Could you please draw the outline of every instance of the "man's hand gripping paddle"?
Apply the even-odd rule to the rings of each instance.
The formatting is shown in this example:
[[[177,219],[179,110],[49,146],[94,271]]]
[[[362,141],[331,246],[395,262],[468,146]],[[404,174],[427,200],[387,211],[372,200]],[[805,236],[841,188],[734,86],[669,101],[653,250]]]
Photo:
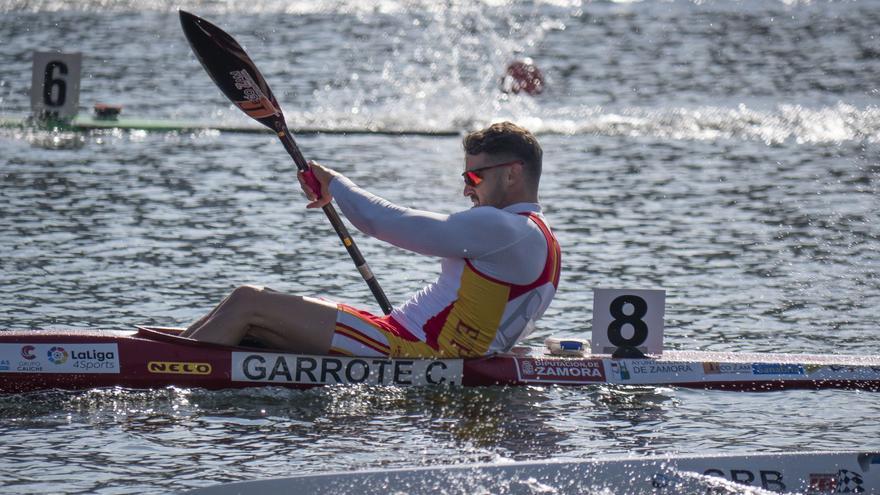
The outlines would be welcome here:
[[[302,173],[304,179],[317,198],[321,197],[320,185],[314,176],[288,129],[280,107],[266,81],[242,47],[228,34],[218,27],[199,17],[181,10],[179,14],[182,28],[193,51],[214,82],[231,101],[246,114],[274,131]],[[391,313],[391,305],[332,204],[327,203],[323,209],[357,267],[385,314]]]

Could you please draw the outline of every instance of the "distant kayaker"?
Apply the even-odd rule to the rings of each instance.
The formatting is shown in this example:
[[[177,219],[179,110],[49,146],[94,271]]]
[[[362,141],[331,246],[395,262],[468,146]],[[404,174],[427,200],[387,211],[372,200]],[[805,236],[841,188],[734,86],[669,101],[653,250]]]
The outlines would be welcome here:
[[[356,228],[368,235],[419,254],[442,258],[440,276],[386,316],[377,316],[344,304],[303,296],[285,294],[266,288],[245,285],[236,289],[211,312],[190,326],[183,335],[194,339],[235,346],[244,338],[254,339],[270,347],[299,353],[407,357],[471,357],[507,351],[532,331],[536,321],[549,306],[559,282],[561,249],[543,216],[537,198],[542,165],[542,148],[530,131],[505,121],[466,135],[462,143],[465,151],[464,194],[472,200],[473,208],[449,215],[400,207],[362,189],[341,174],[316,163],[310,164],[323,192],[319,200],[299,176],[312,208],[322,207],[334,198],[340,209]]]
[[[526,58],[521,60],[517,60],[509,64],[501,81],[501,91],[504,93],[518,94],[522,92],[532,96],[536,96],[543,92],[545,85],[544,77],[538,68],[530,58]]]

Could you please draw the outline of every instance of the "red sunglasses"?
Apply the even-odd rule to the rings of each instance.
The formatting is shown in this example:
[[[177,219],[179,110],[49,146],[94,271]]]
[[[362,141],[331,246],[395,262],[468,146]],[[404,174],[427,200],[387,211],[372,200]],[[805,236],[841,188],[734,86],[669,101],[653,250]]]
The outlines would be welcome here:
[[[468,186],[475,187],[480,184],[483,180],[481,172],[500,167],[512,165],[518,163],[522,163],[522,159],[488,166],[473,170],[467,170],[461,174],[465,182]]]

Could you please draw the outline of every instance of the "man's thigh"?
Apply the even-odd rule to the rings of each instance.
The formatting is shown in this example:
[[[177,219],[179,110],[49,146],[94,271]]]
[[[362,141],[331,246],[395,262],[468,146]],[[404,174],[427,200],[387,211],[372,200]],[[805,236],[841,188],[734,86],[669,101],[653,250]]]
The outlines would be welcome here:
[[[253,314],[248,335],[274,348],[303,353],[325,354],[329,351],[338,311],[336,303],[309,297],[285,294],[270,290],[264,290],[254,303]]]

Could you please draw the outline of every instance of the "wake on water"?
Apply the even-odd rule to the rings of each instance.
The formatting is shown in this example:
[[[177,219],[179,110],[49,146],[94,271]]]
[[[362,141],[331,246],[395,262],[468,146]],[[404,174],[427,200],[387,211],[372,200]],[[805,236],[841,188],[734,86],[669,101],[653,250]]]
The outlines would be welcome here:
[[[0,0],[0,11],[23,21],[56,12],[86,22],[107,11],[114,12],[121,30],[143,18],[165,19],[182,7],[210,17],[243,41],[275,89],[292,128],[358,129],[378,131],[463,132],[501,120],[517,121],[537,133],[639,137],[684,140],[752,140],[772,144],[787,142],[819,144],[849,141],[876,143],[880,138],[880,109],[876,105],[877,88],[871,75],[880,71],[880,40],[863,32],[861,25],[880,16],[867,5],[816,5],[794,2],[730,6],[723,2],[593,3],[548,0],[529,3],[486,2],[350,1],[295,2],[268,0],[248,2],[90,1],[73,3],[59,1]],[[156,91],[142,91],[136,86],[122,94],[98,72],[89,52],[103,49],[78,40],[74,46],[86,53],[82,102],[109,100],[126,104],[125,116],[164,119],[205,119],[204,95],[217,93],[206,77],[160,79]],[[144,77],[153,77],[159,65],[168,73],[192,74],[192,61],[175,22],[156,33],[127,29],[143,43],[173,46],[158,59],[142,61]],[[55,37],[42,46],[13,46],[21,54],[12,64],[14,77],[0,82],[0,114],[20,114],[28,110],[29,50],[62,47]],[[509,61],[526,56],[533,57],[547,78],[547,91],[538,97],[501,93],[498,84]],[[224,125],[250,122],[217,95],[208,118]],[[815,43],[832,48],[812,54],[800,47]]]

